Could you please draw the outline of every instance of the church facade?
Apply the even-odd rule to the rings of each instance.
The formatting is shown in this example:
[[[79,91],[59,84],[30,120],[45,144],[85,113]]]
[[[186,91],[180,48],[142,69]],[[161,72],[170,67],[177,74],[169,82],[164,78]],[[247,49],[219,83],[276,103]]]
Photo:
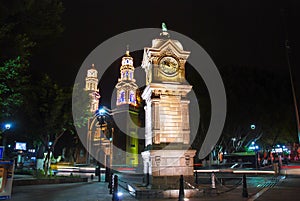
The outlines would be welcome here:
[[[139,118],[140,103],[137,96],[139,96],[138,91],[138,87],[134,78],[134,61],[130,54],[128,48],[126,52],[122,58],[120,70],[120,77],[115,87],[116,91],[116,107],[113,111],[114,122],[117,126],[114,134],[117,139],[115,142],[115,147],[122,150],[113,152],[118,155],[114,157],[116,162],[115,163],[116,166],[124,164],[130,167],[137,167],[141,162],[139,158],[140,153],[144,146],[143,141],[139,140],[139,129],[141,125],[141,122]]]
[[[103,166],[111,166],[116,168],[121,167],[137,167],[142,161],[140,154],[144,146],[143,140],[140,140],[139,133],[139,128],[142,124],[139,118],[139,112],[140,108],[138,87],[134,78],[134,70],[133,59],[127,50],[121,61],[120,70],[120,75],[117,83],[115,87],[116,91],[116,106],[105,114],[107,115],[101,119],[94,116],[89,118],[87,128],[86,158],[85,159],[87,164],[94,164],[98,162],[102,163]],[[94,114],[104,106],[99,104],[100,94],[98,90],[98,84],[99,82],[97,72],[93,64],[90,69],[87,70],[87,74],[85,80],[85,91],[88,91],[89,95],[89,104],[90,112]]]

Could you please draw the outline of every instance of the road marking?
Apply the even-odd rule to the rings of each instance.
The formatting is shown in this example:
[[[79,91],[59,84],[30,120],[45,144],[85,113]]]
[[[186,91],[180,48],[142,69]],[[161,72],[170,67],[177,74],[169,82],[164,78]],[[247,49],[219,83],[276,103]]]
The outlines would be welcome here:
[[[201,173],[202,172],[207,173],[220,172],[220,170],[218,169],[204,169],[202,170],[194,170],[194,172]]]
[[[267,187],[265,188],[264,188],[260,191],[247,200],[248,201],[253,201],[257,199],[259,197],[271,187]]]
[[[218,172],[222,172],[226,173],[226,172],[238,174],[245,174],[243,173],[252,174],[275,174],[275,171],[261,170],[248,170],[244,169],[243,171],[243,169],[239,170],[227,169],[202,169],[198,170],[194,170],[194,172],[201,173],[209,173]]]
[[[264,174],[275,174],[275,171],[271,171],[259,170],[234,170],[233,173],[236,173],[245,174],[245,173],[249,174],[253,173],[251,174],[259,174],[257,173]]]
[[[273,187],[284,180],[286,177],[284,176],[282,176],[280,177],[278,182],[274,183],[274,185],[269,186],[265,188],[264,188],[254,195],[247,200],[248,201],[253,201],[257,199],[258,198],[269,189]]]

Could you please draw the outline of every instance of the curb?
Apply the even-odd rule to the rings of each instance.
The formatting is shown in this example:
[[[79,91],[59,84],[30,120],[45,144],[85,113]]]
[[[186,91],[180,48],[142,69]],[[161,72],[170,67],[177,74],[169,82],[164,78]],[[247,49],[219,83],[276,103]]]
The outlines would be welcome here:
[[[58,178],[46,179],[48,178],[42,179],[19,179],[13,180],[13,186],[17,186],[32,185],[52,184],[56,184],[71,183],[84,182],[88,182],[88,178],[87,177],[85,178]]]

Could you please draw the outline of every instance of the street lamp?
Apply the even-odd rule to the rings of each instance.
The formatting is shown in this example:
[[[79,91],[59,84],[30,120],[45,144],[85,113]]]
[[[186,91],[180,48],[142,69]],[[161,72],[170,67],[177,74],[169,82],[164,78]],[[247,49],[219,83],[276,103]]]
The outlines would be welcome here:
[[[258,154],[259,148],[259,147],[253,140],[251,143],[251,146],[249,146],[249,149],[255,152],[255,166],[257,170],[258,167],[258,156],[259,152]]]
[[[10,123],[6,123],[5,125],[5,129],[8,130],[11,128],[11,124]]]
[[[103,115],[107,112],[106,111],[104,108],[100,108],[102,109],[99,109],[98,113],[99,111],[99,115]]]
[[[113,156],[112,158],[113,151],[113,147],[112,149],[113,143],[114,133],[114,129],[112,126],[112,120],[110,119],[112,114],[112,111],[105,107],[101,107],[100,109],[96,111],[95,115],[99,123],[101,129],[104,126],[108,132],[108,133],[106,136],[106,137],[109,141],[109,158],[105,156],[105,162],[106,168],[105,181],[111,182],[110,181]]]
[[[93,147],[92,140],[93,142],[93,137],[97,132],[98,134],[98,128],[99,127],[95,126],[97,121],[99,122],[98,125],[100,125],[100,129],[105,129],[104,126],[106,123],[105,116],[110,110],[109,109],[105,107],[102,107],[95,111],[93,117],[88,119],[88,125],[87,140],[87,145],[86,147],[87,151],[86,164],[90,164],[92,158],[90,153],[92,152]]]
[[[234,137],[235,138],[231,138],[232,142],[233,149],[235,150],[235,141],[238,140]]]
[[[9,130],[11,128],[11,124],[10,123],[6,123],[1,129],[2,137],[2,144],[3,146],[2,159],[5,159],[6,145],[6,136],[5,131]]]

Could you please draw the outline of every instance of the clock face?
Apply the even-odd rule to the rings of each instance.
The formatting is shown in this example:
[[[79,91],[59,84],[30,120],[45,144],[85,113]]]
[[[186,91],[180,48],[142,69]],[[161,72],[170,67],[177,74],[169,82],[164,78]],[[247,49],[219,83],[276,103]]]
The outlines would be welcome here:
[[[95,76],[96,74],[96,72],[94,71],[88,71],[88,76]]]
[[[178,69],[179,69],[179,65],[177,60],[173,57],[169,56],[165,56],[167,57],[163,57],[160,61],[159,64],[161,71],[162,71],[166,74],[168,75],[172,75],[176,73],[177,73]]]

